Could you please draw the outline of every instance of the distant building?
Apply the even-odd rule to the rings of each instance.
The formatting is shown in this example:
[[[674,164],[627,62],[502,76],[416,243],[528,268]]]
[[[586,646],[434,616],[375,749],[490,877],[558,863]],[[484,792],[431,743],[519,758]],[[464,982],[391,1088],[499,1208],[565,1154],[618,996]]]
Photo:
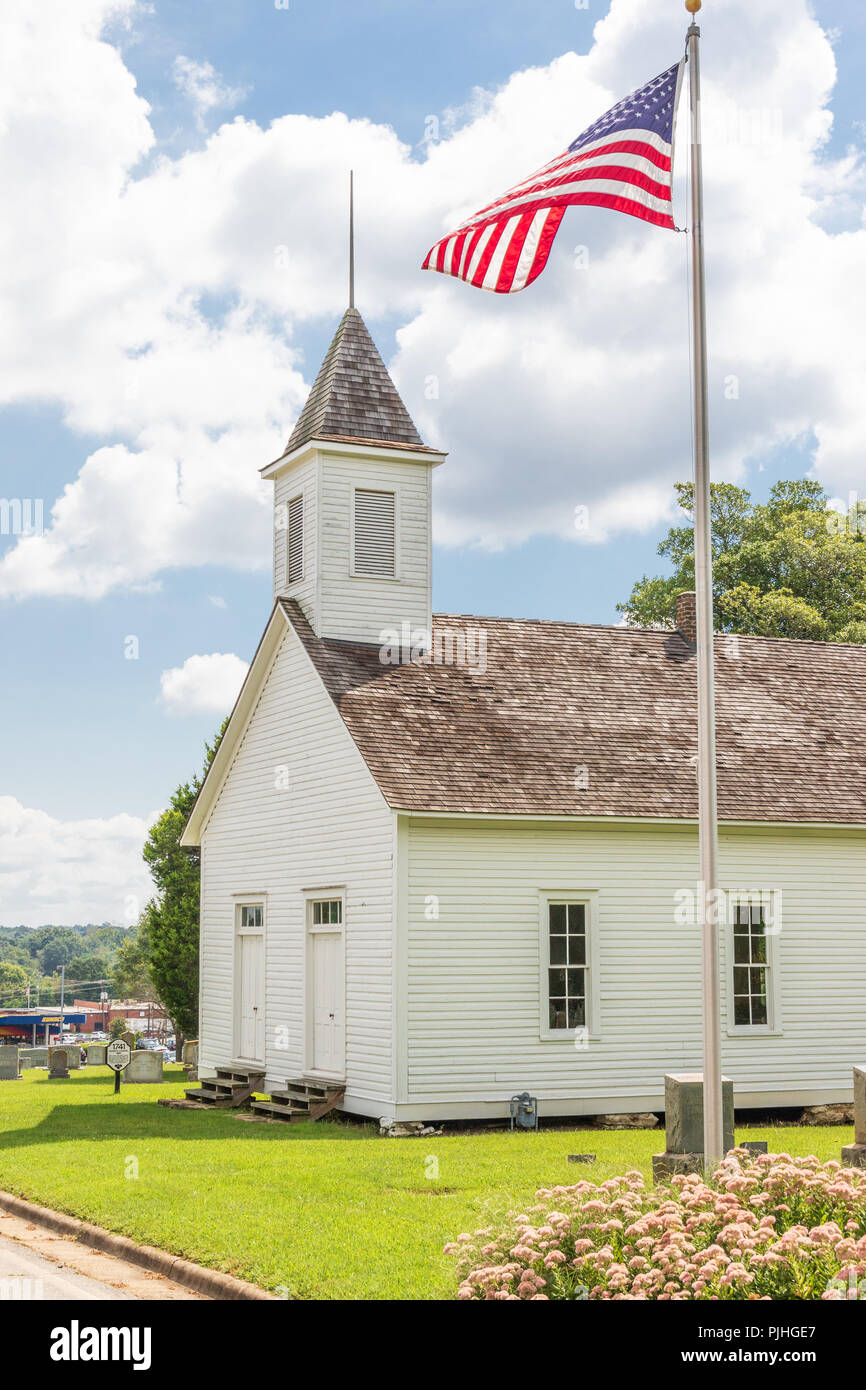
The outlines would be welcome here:
[[[173,1026],[162,1005],[152,1001],[135,1001],[99,1002],[76,999],[74,1007],[85,1011],[85,1017],[81,1032],[108,1031],[112,1022],[118,1018],[123,1019],[131,1031],[162,1038],[173,1032]]]
[[[57,1039],[63,1031],[80,1030],[85,1021],[85,1014],[74,1008],[65,1007],[62,1011],[57,1007],[0,1010],[0,1044],[19,1042],[32,1045],[45,1044]]]

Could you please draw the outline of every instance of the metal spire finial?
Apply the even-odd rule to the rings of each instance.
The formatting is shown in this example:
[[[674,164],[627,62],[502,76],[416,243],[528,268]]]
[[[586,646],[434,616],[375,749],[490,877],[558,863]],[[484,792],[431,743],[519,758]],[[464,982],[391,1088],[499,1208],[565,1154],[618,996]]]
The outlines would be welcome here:
[[[349,241],[349,308],[355,308],[355,288],[354,284],[355,278],[354,249],[354,182],[353,171],[350,169],[350,218]]]

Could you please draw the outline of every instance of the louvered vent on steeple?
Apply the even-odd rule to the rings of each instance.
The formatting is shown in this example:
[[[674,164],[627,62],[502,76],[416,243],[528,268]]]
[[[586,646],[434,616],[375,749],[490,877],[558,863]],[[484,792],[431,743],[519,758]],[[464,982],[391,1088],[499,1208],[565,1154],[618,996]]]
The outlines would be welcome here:
[[[286,575],[288,584],[294,584],[302,581],[304,569],[303,504],[303,494],[291,499],[288,505],[287,550]]]
[[[394,578],[396,571],[396,500],[394,492],[356,488],[354,492],[354,572],[360,576],[386,578]]]

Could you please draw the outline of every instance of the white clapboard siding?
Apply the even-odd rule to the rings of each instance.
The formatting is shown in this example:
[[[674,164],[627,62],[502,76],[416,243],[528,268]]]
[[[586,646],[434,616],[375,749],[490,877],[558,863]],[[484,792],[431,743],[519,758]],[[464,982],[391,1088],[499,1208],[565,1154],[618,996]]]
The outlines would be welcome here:
[[[503,1112],[509,1096],[526,1088],[541,1098],[547,1113],[589,1113],[661,1106],[665,1071],[701,1069],[700,937],[696,926],[675,924],[676,890],[696,887],[698,838],[692,827],[483,822],[415,817],[407,822],[408,864],[402,872],[408,904],[408,953],[405,973],[406,1031],[400,1045],[399,1113],[441,1117]],[[780,1030],[776,1036],[731,1036],[723,1029],[723,1065],[741,1105],[845,1098],[866,1029],[866,842],[862,832],[741,828],[721,831],[721,883],[730,890],[776,890],[782,894],[782,929],[777,945],[781,1001]],[[539,890],[597,892],[596,968],[600,1029],[586,1050],[577,1051],[571,1038],[544,1040],[539,1026],[541,984]],[[429,903],[435,902],[439,919],[428,921]]]
[[[267,1084],[273,1088],[304,1072],[305,891],[345,887],[347,1103],[373,1111],[393,1095],[392,1002],[394,819],[294,634],[287,630],[203,834],[201,1005],[201,1065],[205,1071],[233,1060],[234,893],[266,894],[266,992]]]
[[[384,629],[399,630],[404,622],[427,633],[431,625],[430,550],[431,467],[425,463],[409,463],[390,457],[384,449],[380,454],[362,458],[323,454],[320,478],[321,495],[318,629],[320,636],[381,644]],[[375,501],[376,494],[393,494],[395,511],[393,532],[396,540],[395,577],[373,577],[370,571],[376,554],[382,562],[388,558],[388,505]],[[370,565],[355,566],[356,489],[363,489],[361,511],[365,519]]]

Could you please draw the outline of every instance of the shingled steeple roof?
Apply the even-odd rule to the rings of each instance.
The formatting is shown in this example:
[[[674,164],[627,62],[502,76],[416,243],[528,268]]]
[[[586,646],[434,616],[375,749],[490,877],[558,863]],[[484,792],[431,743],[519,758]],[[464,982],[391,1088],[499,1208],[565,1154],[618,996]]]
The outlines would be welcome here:
[[[425,446],[394,384],[358,310],[351,306],[344,314],[307,400],[286,447],[285,455],[314,440],[331,440],[382,445],[434,452]]]

